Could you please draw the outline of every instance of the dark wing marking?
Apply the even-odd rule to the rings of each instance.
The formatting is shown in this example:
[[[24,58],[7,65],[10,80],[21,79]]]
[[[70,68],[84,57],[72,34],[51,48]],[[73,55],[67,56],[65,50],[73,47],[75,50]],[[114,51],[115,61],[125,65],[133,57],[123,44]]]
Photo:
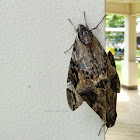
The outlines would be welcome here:
[[[69,76],[68,75],[69,79],[68,81],[70,81],[74,84],[72,85],[67,89],[67,93],[68,103],[71,109],[74,110],[78,108],[83,102],[84,101],[86,101],[88,105],[89,105],[92,109],[96,100],[97,95],[96,92],[96,88],[94,88],[94,85],[92,81],[93,79],[93,75],[90,73],[84,70],[80,69],[76,67],[70,67]],[[73,85],[74,88],[72,88]],[[79,80],[76,80],[77,79]],[[76,81],[78,82],[75,82]],[[71,91],[70,89],[71,88]]]
[[[118,75],[116,71],[116,66],[114,58],[111,52],[109,50],[108,54],[108,58],[110,61],[111,65],[115,67],[115,70],[113,71],[115,71],[113,75],[112,75],[110,79],[111,83],[111,88],[112,88],[114,92],[119,93],[120,91],[120,81]]]
[[[108,128],[113,126],[115,123],[117,116],[116,107],[117,97],[117,93],[121,92],[120,91],[120,81],[116,70],[116,66],[115,63],[114,58],[111,52],[109,52],[107,56],[107,70],[109,83],[110,83],[108,87],[106,87],[107,91],[106,92],[106,103],[107,107],[106,112],[106,125]]]
[[[79,107],[83,102],[82,98],[79,96],[76,90],[77,85],[79,81],[78,75],[78,71],[70,67],[69,66],[69,70],[67,82],[68,86],[67,91],[67,99],[69,106],[71,109],[73,111]]]
[[[109,84],[106,88],[106,103],[107,107],[106,112],[106,124],[107,128],[108,128],[112,127],[115,123],[117,116],[116,107],[117,97],[117,93],[121,92],[120,91],[120,82],[116,69],[115,61],[113,56],[111,52],[109,50],[109,52],[107,56],[107,73]]]
[[[72,91],[68,88],[67,89],[67,98],[68,104],[72,111],[76,110],[83,102],[81,99],[80,102],[77,98],[77,97],[76,93]]]
[[[106,93],[102,86],[100,87],[97,88],[95,84],[94,83],[94,79],[95,79],[93,75],[85,70],[80,69],[75,67],[71,68],[78,72],[78,77],[79,81],[76,87],[76,92],[77,90],[78,95],[80,95],[85,102],[100,116],[100,118],[104,120],[105,122],[106,120]],[[102,84],[106,84],[107,81],[103,80],[102,79]],[[100,84],[98,85],[100,86]]]
[[[115,123],[117,117],[116,106],[117,97],[117,93],[113,91],[114,90],[110,88],[108,89],[107,90],[106,99],[107,103],[106,101],[107,105],[107,109],[106,112],[107,110],[106,117],[106,125],[108,128],[113,126]]]
[[[108,59],[110,60],[112,67],[113,65],[116,69],[116,66],[114,58],[111,52],[109,50],[108,55]]]
[[[86,88],[79,92],[80,96],[82,97],[84,101],[86,101],[87,104],[92,108],[94,105],[96,100],[97,94],[95,90],[93,89],[95,88],[93,88],[89,86],[89,87]],[[83,80],[83,84],[86,84],[84,82]]]
[[[111,81],[111,88],[112,88],[114,92],[119,93],[120,91],[120,82],[117,72],[116,74],[112,76]]]

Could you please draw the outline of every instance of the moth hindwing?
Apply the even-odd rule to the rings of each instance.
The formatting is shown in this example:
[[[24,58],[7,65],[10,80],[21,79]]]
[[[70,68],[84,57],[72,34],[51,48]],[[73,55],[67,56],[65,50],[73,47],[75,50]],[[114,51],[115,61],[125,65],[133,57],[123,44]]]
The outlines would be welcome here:
[[[115,123],[117,117],[116,108],[117,93],[120,92],[120,83],[116,68],[115,62],[112,53],[110,52],[107,54],[97,39],[92,32],[88,27],[86,22],[86,26],[80,24],[76,30],[78,36],[75,40],[73,47],[72,56],[70,62],[68,74],[67,85],[67,98],[69,106],[73,111],[79,107],[84,101],[97,113],[104,122],[104,123],[103,127],[106,124],[107,128],[112,127]],[[99,25],[99,24],[94,28],[92,29],[96,29]]]

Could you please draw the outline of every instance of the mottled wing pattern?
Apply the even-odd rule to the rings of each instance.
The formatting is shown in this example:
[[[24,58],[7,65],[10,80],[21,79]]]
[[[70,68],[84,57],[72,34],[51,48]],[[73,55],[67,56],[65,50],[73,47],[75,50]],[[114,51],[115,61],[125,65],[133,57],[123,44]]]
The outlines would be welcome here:
[[[111,81],[111,88],[112,88],[114,92],[119,93],[120,91],[120,81],[118,75],[116,71],[116,66],[114,58],[111,52],[109,50],[108,54],[108,58],[110,61],[111,65],[115,67],[115,68],[110,69],[115,73],[112,74]]]
[[[75,69],[77,72],[78,70],[78,75],[79,81],[77,85],[76,90],[80,96],[81,96],[83,100],[87,102],[87,103],[90,107],[94,107],[93,106],[96,100],[97,94],[96,95],[97,90],[96,92],[96,87],[94,87],[94,85],[91,79],[93,79],[93,75],[90,73],[84,70],[77,68],[72,68]]]
[[[67,99],[69,106],[71,109],[72,110],[74,111],[76,109],[83,103],[83,99],[79,96],[76,90],[77,85],[79,81],[78,75],[78,71],[72,68],[71,66],[73,63],[72,58],[71,61],[68,74],[67,85]]]
[[[113,126],[116,120],[117,115],[116,110],[116,106],[117,94],[120,90],[120,84],[117,72],[116,71],[116,67],[114,59],[112,54],[109,51],[108,56],[102,47],[97,39],[93,35],[93,42],[86,45],[82,44],[77,38],[75,41],[73,49],[72,56],[69,68],[68,78],[67,82],[68,86],[67,91],[67,95],[68,103],[71,109],[74,110],[80,106],[83,102],[84,101],[86,101],[89,106],[96,112],[105,123],[107,127],[109,127]]]
[[[109,50],[108,55],[108,59],[110,60],[112,67],[113,65],[116,69],[116,66],[114,58],[111,52]]]
[[[120,91],[120,83],[118,75],[116,69],[116,65],[114,59],[114,58],[111,52],[109,51],[108,55],[107,56],[107,64],[106,62],[107,68],[107,75],[109,83],[107,87],[106,88],[107,93],[106,96],[106,103],[107,107],[106,112],[106,125],[108,128],[113,126],[115,123],[117,116],[116,107],[117,97],[117,93],[121,92]]]

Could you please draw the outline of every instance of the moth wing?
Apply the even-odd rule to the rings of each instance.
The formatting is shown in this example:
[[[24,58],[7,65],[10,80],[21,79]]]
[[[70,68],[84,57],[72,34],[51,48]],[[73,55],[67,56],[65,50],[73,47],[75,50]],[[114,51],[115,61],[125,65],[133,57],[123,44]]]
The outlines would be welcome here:
[[[105,90],[102,89],[104,88],[97,88],[97,87],[94,83],[95,80],[93,75],[89,72],[85,70],[75,67],[70,67],[69,71],[68,82],[71,81],[72,84],[73,82],[74,91],[69,89],[68,87],[67,92],[68,102],[71,109],[74,110],[80,106],[83,102],[84,101],[99,115],[102,120],[106,121],[106,95]],[[72,87],[71,85],[70,87]]]
[[[69,69],[67,83],[68,87],[67,88],[67,92],[66,90],[67,94],[67,98],[68,104],[72,111],[76,110],[83,102],[83,100],[79,95],[76,90],[77,85],[79,81],[78,75],[78,71],[74,69],[70,68],[72,67],[70,65]]]
[[[90,82],[90,80],[81,80],[78,85],[76,89],[79,94],[83,99],[85,102],[86,100],[87,105],[88,104],[92,109],[94,105],[97,97],[96,89],[95,91],[93,83]]]
[[[96,87],[93,82],[92,83],[90,79],[86,79],[88,80],[81,80],[78,85],[77,88],[76,88],[79,94],[88,105],[98,114],[101,119],[105,121],[106,119],[106,97],[105,92],[104,90],[100,88],[96,88]]]
[[[106,107],[105,101],[106,103],[106,96],[105,91],[101,88],[97,88],[95,84],[94,83],[94,79],[93,75],[89,72],[88,71],[76,68],[71,68],[74,69],[77,71],[78,71],[78,75],[79,81],[76,87],[76,90],[77,92],[88,105],[99,115],[101,119],[105,121],[106,117],[106,109],[105,105]]]
[[[112,66],[115,67],[115,68],[114,72],[115,70],[114,74],[111,79],[111,88],[112,88],[114,92],[119,93],[120,91],[120,81],[117,73],[116,70],[116,66],[114,58],[111,52],[109,50],[108,55],[108,59],[109,59]]]
[[[115,61],[113,55],[109,50],[108,55],[108,59],[110,60],[112,67],[113,65],[116,69],[116,67]]]
[[[111,81],[111,87],[115,93],[119,93],[120,91],[120,82],[117,72],[116,74],[112,76]]]
[[[115,124],[117,116],[116,108],[117,94],[118,93],[114,92],[111,88],[109,90],[108,88],[107,94],[106,98],[107,96],[107,107],[106,120],[106,124],[107,128],[111,127]]]

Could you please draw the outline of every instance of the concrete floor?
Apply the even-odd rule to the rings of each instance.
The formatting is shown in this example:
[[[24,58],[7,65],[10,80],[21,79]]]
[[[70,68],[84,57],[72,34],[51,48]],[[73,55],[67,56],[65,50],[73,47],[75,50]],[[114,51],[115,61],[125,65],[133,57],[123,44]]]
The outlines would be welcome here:
[[[106,140],[140,140],[140,85],[138,89],[139,90],[127,90],[121,89],[121,93],[118,94],[117,107],[117,111],[118,115],[117,120],[115,126],[109,129],[108,130],[106,134]]]

